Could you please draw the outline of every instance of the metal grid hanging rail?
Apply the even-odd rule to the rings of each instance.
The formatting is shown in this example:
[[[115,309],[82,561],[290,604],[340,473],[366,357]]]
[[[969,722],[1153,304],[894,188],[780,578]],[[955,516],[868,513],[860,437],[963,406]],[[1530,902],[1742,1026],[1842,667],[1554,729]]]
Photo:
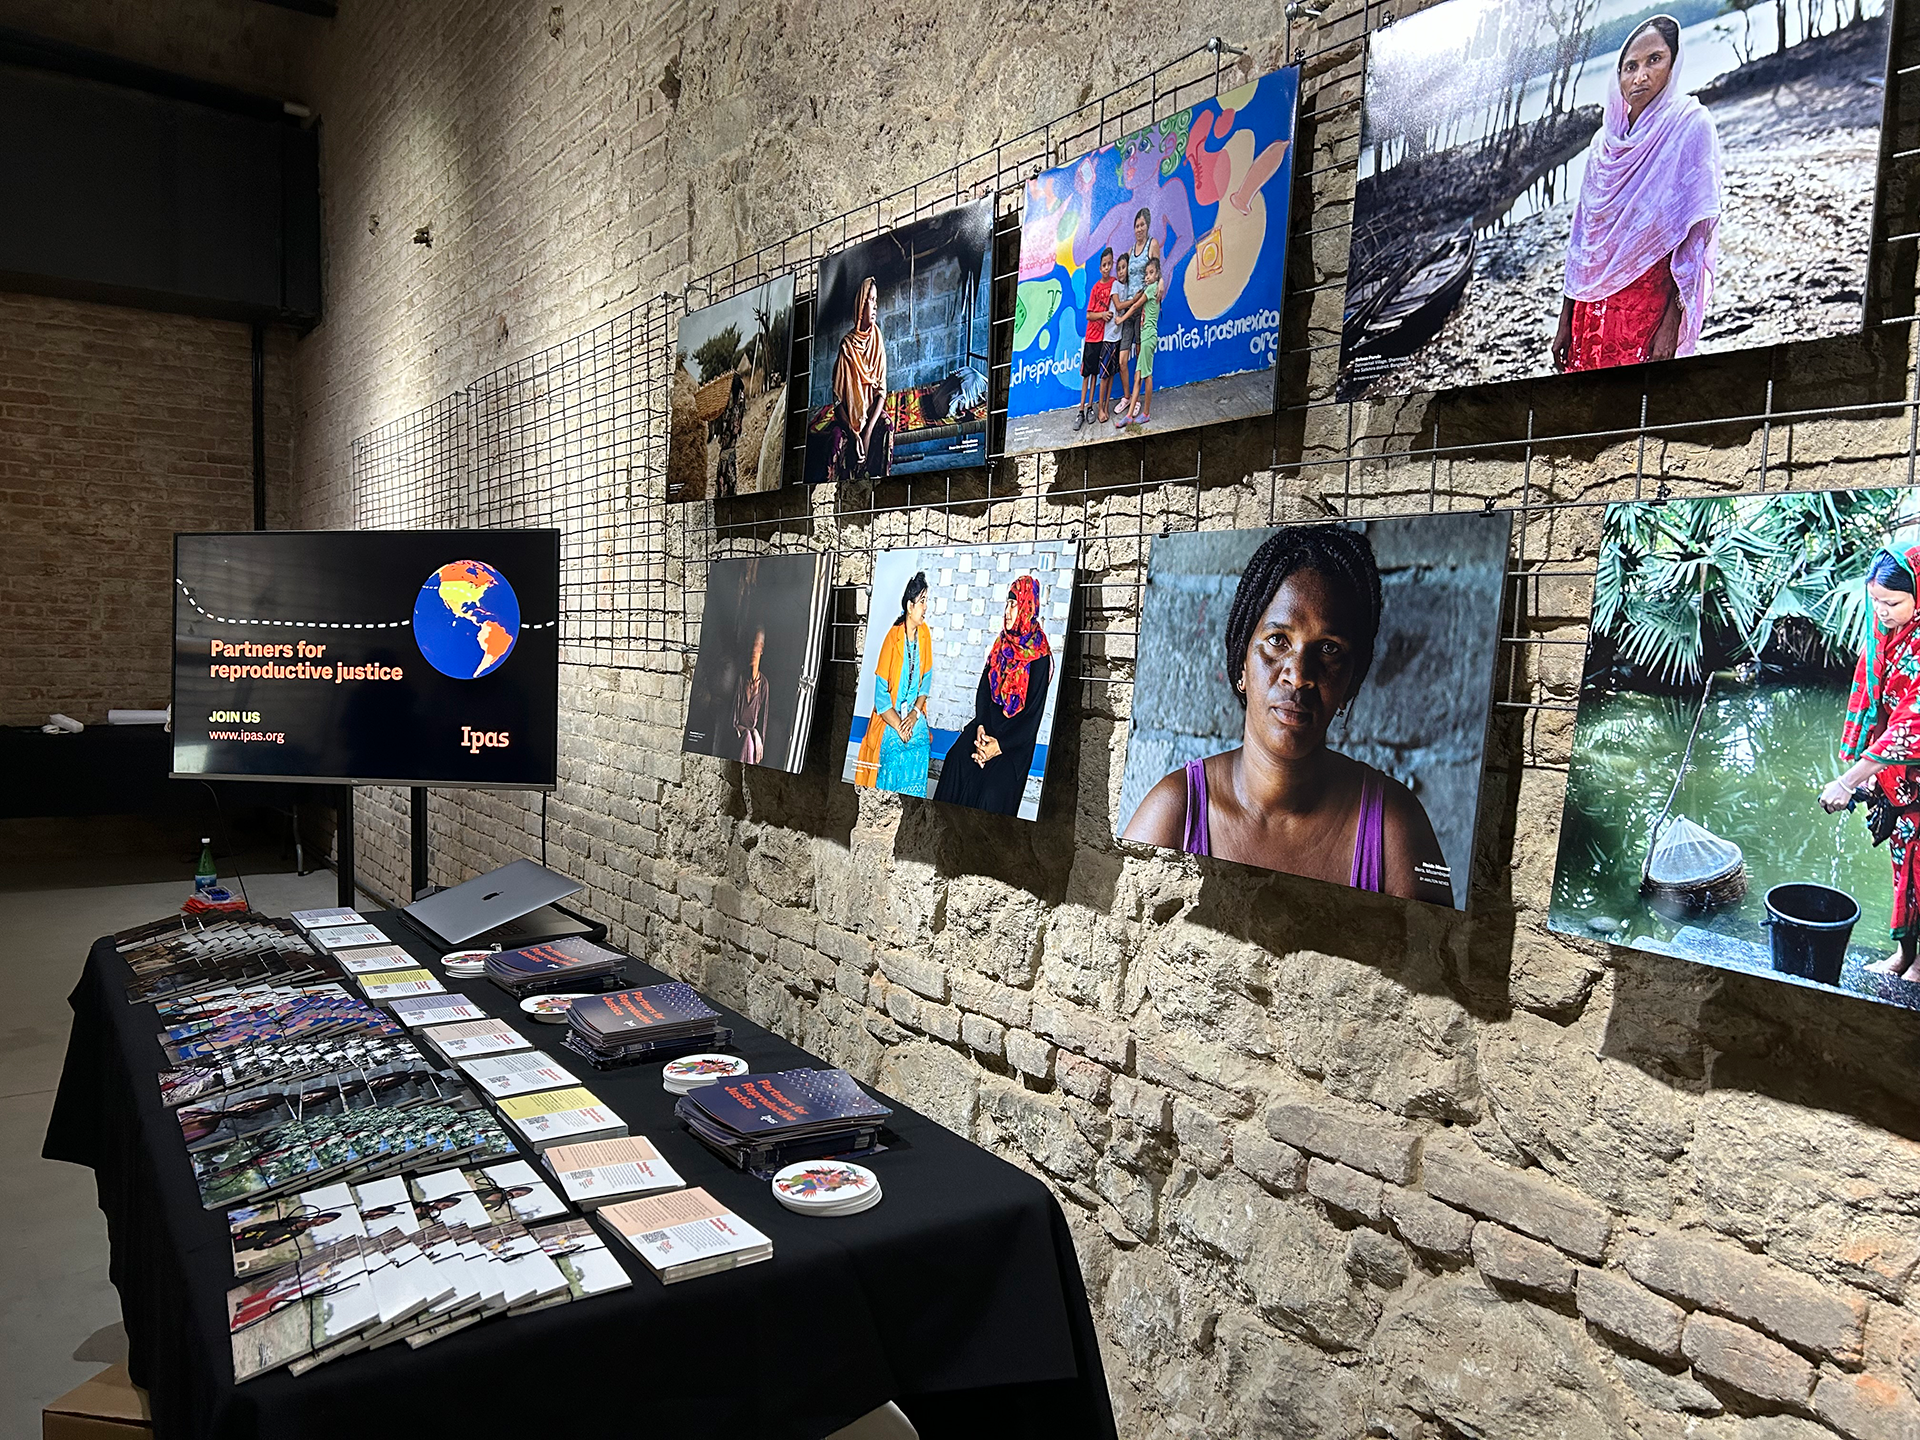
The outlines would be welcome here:
[[[354,445],[354,513],[359,523],[401,524],[456,494],[461,524],[557,524],[567,532],[564,643],[577,663],[636,664],[644,652],[694,649],[710,561],[780,549],[823,549],[837,554],[831,657],[855,661],[874,549],[903,543],[1080,538],[1079,672],[1092,706],[1111,708],[1097,691],[1130,684],[1147,551],[1155,535],[1187,529],[1499,508],[1515,512],[1499,705],[1526,713],[1525,762],[1550,764],[1564,741],[1541,743],[1539,721],[1573,708],[1601,506],[1614,500],[1726,489],[1730,455],[1745,490],[1913,479],[1920,436],[1920,398],[1912,369],[1915,215],[1912,157],[1920,156],[1920,110],[1910,24],[1898,9],[1869,272],[1867,335],[1633,369],[1372,402],[1336,399],[1334,386],[1366,75],[1366,36],[1393,19],[1393,8],[1369,1],[1321,16],[1297,4],[1262,55],[1216,40],[1033,130],[890,195],[768,244],[568,341],[484,376],[465,390],[460,444],[437,441],[447,401],[375,431]],[[1057,454],[1004,455],[1020,194],[1024,181],[1290,60],[1302,65],[1288,278],[1272,416]],[[801,486],[815,265],[829,251],[980,197],[996,205],[987,467],[857,485]],[[665,482],[673,338],[681,316],[791,272],[797,277],[786,488],[760,495],[668,505]],[[422,447],[465,468],[463,485],[416,457]],[[402,502],[416,484],[436,498]]]

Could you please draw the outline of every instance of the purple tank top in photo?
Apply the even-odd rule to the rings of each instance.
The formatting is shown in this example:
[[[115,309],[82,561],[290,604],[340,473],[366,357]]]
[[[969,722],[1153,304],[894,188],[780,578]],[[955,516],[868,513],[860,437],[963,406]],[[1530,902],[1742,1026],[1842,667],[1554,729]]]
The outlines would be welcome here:
[[[1349,887],[1374,892],[1382,890],[1384,843],[1384,788],[1377,775],[1369,769],[1364,777],[1351,859]],[[1207,784],[1203,758],[1185,763],[1187,805],[1182,848],[1185,853],[1210,856]]]

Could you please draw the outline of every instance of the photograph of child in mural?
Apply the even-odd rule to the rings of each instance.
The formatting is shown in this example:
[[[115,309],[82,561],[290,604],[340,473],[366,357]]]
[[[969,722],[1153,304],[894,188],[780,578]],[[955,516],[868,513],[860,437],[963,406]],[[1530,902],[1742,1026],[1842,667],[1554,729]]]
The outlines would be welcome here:
[[[1150,431],[1172,430],[1270,412],[1283,291],[1298,72],[1287,68],[1207,100],[1026,183],[1007,434],[1008,453],[1065,448]]]
[[[671,502],[724,498],[779,489],[783,478],[794,287],[789,274],[684,316],[677,331],[670,397],[667,499]]]
[[[1889,24],[1886,0],[1685,0],[1660,14],[1626,0],[1452,0],[1390,23],[1371,37],[1342,341],[1341,398],[1369,398],[1685,357],[1860,330],[1886,88]]]
[[[1507,515],[1473,513],[1161,536],[1150,551],[1126,762],[1115,822],[1120,838],[1456,908],[1466,907],[1510,528]]]
[[[802,768],[811,728],[825,639],[825,617],[830,584],[831,556],[812,552],[715,561],[708,568],[705,607],[682,750],[799,773]]]
[[[990,323],[993,202],[989,199],[904,226],[828,255],[821,265],[813,338],[806,476],[808,484],[881,481],[894,476],[985,465]]]
[[[1077,553],[1074,541],[883,550],[875,558],[866,637],[843,778],[855,785],[937,800],[1031,820],[1037,817],[1063,664]]]
[[[1920,492],[1877,489],[1614,504],[1606,512],[1549,923],[1560,932],[1920,1009],[1920,848],[1914,844],[1920,795],[1920,626],[1915,623],[1916,572],[1920,570]]]

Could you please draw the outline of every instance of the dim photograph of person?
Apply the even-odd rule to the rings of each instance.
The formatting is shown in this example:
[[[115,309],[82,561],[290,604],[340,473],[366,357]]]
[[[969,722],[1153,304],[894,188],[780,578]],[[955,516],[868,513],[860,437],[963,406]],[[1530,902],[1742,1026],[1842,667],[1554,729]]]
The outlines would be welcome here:
[[[1004,605],[1001,630],[989,650],[977,686],[973,717],[946,753],[934,799],[1007,815],[1017,814],[1024,792],[1053,675],[1053,651],[1038,617],[1041,603],[1040,587],[1032,575],[1020,575],[1009,588]]]
[[[885,412],[889,391],[886,343],[878,318],[878,281],[871,274],[861,281],[856,300],[854,326],[841,341],[834,364],[832,390],[835,409],[829,431],[828,479],[837,484],[858,478],[881,480],[891,474],[892,434]]]
[[[822,656],[832,561],[827,555],[807,551],[712,560],[708,565],[699,643],[681,743],[684,751],[797,773],[804,765]]]
[[[1556,371],[1577,371],[1695,354],[1719,264],[1718,226],[1722,203],[1722,169],[1716,125],[1704,103],[1681,89],[1681,26],[1672,16],[1654,15],[1638,26],[1622,45],[1608,89],[1602,123],[1589,146],[1568,242],[1563,299],[1551,356]]]
[[[1892,878],[1889,932],[1898,948],[1883,961],[1865,966],[1866,971],[1920,984],[1920,967],[1916,967],[1916,940],[1920,940],[1920,894],[1916,894],[1916,831],[1920,829],[1920,786],[1913,774],[1920,761],[1920,626],[1916,626],[1915,576],[1920,573],[1920,546],[1905,546],[1897,553],[1883,549],[1875,556],[1864,581],[1869,619],[1867,637],[1857,662],[1843,725],[1839,755],[1850,766],[1821,790],[1818,803],[1831,814],[1851,809],[1859,798],[1885,810],[1886,819],[1873,829],[1877,838],[1885,827]]]
[[[764,627],[755,629],[747,670],[736,687],[732,713],[732,726],[739,745],[738,757],[743,763],[762,764],[765,751],[764,733],[770,683],[761,668],[766,642],[766,633]]]
[[[900,614],[885,635],[872,679],[874,708],[853,767],[853,784],[863,788],[876,788],[925,798],[931,751],[931,731],[926,712],[932,687],[933,642],[925,620],[929,585],[924,572],[916,572],[903,589]]]
[[[1225,623],[1225,667],[1245,719],[1240,747],[1189,761],[1154,784],[1123,831],[1121,838],[1443,905],[1453,904],[1450,873],[1426,810],[1410,789],[1386,774],[1329,746],[1328,730],[1359,693],[1373,662],[1382,616],[1382,587],[1373,549],[1365,536],[1340,526],[1282,527],[1261,544],[1242,573]]]

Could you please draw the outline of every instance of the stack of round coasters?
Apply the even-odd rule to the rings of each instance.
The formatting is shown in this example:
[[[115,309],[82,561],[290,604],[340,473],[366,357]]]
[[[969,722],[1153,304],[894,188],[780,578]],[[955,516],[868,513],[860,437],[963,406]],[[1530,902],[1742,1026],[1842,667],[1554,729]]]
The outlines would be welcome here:
[[[703,1053],[684,1056],[667,1062],[663,1068],[662,1079],[663,1089],[670,1094],[683,1095],[696,1088],[747,1074],[750,1068],[746,1061],[736,1057],[715,1053]]]
[[[484,975],[486,960],[491,952],[483,950],[461,950],[441,956],[442,964],[450,977],[457,978],[477,978]]]
[[[878,1205],[883,1195],[878,1175],[863,1166],[833,1159],[818,1159],[789,1165],[776,1173],[771,1183],[772,1193],[781,1206],[798,1213],[822,1216],[839,1216],[855,1214]]]
[[[562,993],[528,997],[520,1001],[520,1009],[536,1021],[553,1024],[567,1024],[569,1008],[575,1000],[588,997],[583,993]]]

